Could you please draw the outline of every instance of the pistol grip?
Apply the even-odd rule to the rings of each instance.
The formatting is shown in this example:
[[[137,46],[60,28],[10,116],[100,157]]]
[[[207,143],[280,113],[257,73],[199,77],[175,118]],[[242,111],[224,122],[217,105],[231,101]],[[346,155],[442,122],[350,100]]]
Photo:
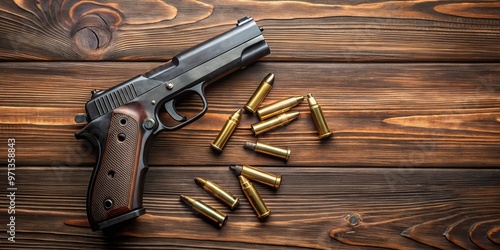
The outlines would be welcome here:
[[[132,109],[122,106],[111,113],[107,137],[101,141],[105,145],[99,145],[98,163],[94,170],[91,178],[87,195],[87,214],[90,225],[93,230],[100,230],[116,224],[139,216],[145,213],[142,203],[144,182],[145,177],[148,167],[144,160],[146,143],[149,134],[141,125],[143,118],[139,113]]]

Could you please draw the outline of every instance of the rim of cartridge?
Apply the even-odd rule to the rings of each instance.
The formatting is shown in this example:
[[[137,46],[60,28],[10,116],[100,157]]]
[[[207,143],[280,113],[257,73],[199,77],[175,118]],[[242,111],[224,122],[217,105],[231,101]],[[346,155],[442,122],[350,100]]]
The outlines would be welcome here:
[[[252,114],[256,113],[256,109],[254,109],[251,107],[247,105],[245,105],[244,108],[246,110],[252,113]]]
[[[231,205],[230,204],[230,209],[233,210],[238,207],[238,206],[240,203],[240,199],[238,198],[236,198],[234,203]]]
[[[285,161],[288,161],[291,154],[291,151],[289,147],[286,147],[287,152],[285,158],[284,157]]]
[[[217,223],[217,225],[220,227],[218,228],[222,228],[222,227],[227,220],[229,216],[225,215],[225,216],[222,222]]]
[[[271,214],[271,210],[269,208],[268,211],[265,213],[257,216],[259,220],[263,220],[267,219],[270,214]]]
[[[329,131],[328,132],[321,134],[317,137],[320,139],[322,139],[330,137],[332,134],[333,136],[333,132]]]
[[[282,179],[282,175],[278,175],[280,176],[277,176],[274,187],[275,189],[279,189],[279,188],[281,184]]]
[[[212,142],[211,144],[211,148],[212,148],[218,151],[218,152],[222,152],[223,151],[222,148],[219,147]]]

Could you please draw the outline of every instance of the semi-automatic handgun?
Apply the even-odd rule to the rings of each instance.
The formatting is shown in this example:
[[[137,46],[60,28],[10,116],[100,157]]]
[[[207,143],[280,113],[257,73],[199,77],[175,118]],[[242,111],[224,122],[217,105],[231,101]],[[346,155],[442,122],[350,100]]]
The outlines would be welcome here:
[[[194,121],[203,115],[207,109],[207,102],[204,96],[204,88],[209,84],[232,72],[245,67],[270,53],[270,49],[262,34],[262,30],[252,18],[246,17],[239,20],[236,27],[197,45],[175,56],[168,62],[150,71],[103,91],[94,90],[90,100],[85,104],[86,114],[76,116],[75,121],[88,123],[83,129],[75,134],[77,139],[86,138],[97,150],[97,163],[93,171],[88,188],[86,206],[88,220],[92,230],[99,230],[139,216],[145,213],[143,205],[143,191],[145,176],[148,169],[147,161],[148,147],[154,136],[165,130],[176,130]],[[200,97],[202,105],[201,111],[189,117],[179,114],[176,108],[176,102],[187,92],[194,93]],[[175,123],[165,123],[160,118],[160,114],[166,111]]]

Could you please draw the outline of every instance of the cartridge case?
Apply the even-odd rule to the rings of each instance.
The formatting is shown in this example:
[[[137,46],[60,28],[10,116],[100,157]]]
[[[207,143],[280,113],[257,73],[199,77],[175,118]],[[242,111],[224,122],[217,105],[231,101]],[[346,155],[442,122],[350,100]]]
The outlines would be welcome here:
[[[292,151],[288,148],[280,148],[262,143],[257,142],[253,143],[251,142],[247,142],[243,145],[245,149],[253,150],[253,151],[265,154],[284,159],[286,162],[289,158]]]
[[[247,178],[242,175],[238,176],[240,183],[242,189],[246,197],[260,220],[263,220],[269,216],[271,212],[266,206],[260,195],[253,185]]]
[[[199,185],[205,190],[212,195],[227,205],[232,209],[235,209],[239,204],[240,200],[227,191],[222,188],[217,184],[216,183],[209,180],[205,180],[201,178],[197,177],[196,179],[195,177],[195,182]]]
[[[266,132],[275,128],[283,126],[289,123],[297,118],[301,114],[298,112],[291,112],[287,113],[284,113],[269,119],[255,123],[251,125],[253,131],[255,135],[258,135],[262,133]]]
[[[238,109],[235,113],[230,116],[217,136],[211,144],[211,147],[216,150],[220,152],[222,152],[222,151],[224,147],[236,128],[240,121],[242,113],[242,109]]]
[[[329,129],[324,117],[322,110],[320,106],[310,92],[307,96],[308,101],[310,109],[310,112],[314,122],[319,134],[318,137],[321,139],[331,136],[333,134]]]
[[[264,120],[279,114],[284,113],[288,111],[303,101],[304,97],[302,96],[297,96],[293,97],[289,97],[265,106],[260,108],[257,110],[257,114],[260,120]]]
[[[204,217],[211,221],[220,228],[221,227],[222,227],[224,223],[227,219],[227,215],[212,207],[199,200],[196,200],[189,197],[188,196],[180,195],[181,200],[191,207],[196,213],[200,214]]]
[[[230,170],[231,169],[238,175],[242,175],[249,179],[275,188],[278,189],[281,183],[282,178],[281,175],[278,176],[261,170],[257,168],[247,165],[233,165],[235,166],[230,166]]]
[[[246,110],[252,113],[255,113],[257,109],[268,94],[271,90],[273,86],[274,80],[274,74],[270,73],[262,80],[262,81],[244,107]]]

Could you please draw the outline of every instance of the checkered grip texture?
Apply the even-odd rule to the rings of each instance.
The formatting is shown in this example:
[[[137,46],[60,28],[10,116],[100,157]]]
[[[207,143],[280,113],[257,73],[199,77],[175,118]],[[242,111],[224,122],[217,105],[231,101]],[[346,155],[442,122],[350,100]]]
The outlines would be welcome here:
[[[140,144],[138,141],[139,126],[138,122],[128,115],[122,114],[114,113],[111,119],[106,146],[104,150],[100,165],[95,180],[92,195],[92,207],[91,211],[95,224],[115,216],[120,215],[132,210],[132,199],[131,195],[133,184],[133,176],[135,176],[137,171],[136,161],[137,153],[137,148]],[[106,208],[105,203],[108,199],[113,202],[111,208]]]

